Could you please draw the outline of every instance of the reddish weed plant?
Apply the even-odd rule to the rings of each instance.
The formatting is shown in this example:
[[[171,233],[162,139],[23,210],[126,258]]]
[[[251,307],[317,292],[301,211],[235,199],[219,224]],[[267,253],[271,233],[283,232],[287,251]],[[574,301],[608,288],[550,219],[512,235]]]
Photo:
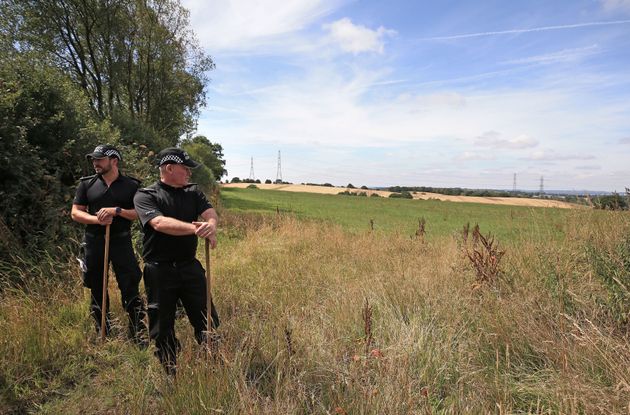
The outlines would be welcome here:
[[[466,224],[463,228],[462,235],[463,244],[462,245],[464,252],[470,263],[475,271],[475,288],[479,287],[483,284],[494,284],[499,277],[501,272],[500,265],[502,258],[507,251],[499,249],[498,243],[491,234],[483,235],[480,231],[478,223],[470,232],[470,225]]]

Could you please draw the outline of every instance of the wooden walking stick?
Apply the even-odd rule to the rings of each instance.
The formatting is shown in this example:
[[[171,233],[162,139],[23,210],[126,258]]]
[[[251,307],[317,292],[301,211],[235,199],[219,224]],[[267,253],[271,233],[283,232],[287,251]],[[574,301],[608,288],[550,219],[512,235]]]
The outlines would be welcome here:
[[[101,342],[105,342],[106,332],[106,305],[108,290],[108,281],[109,259],[110,226],[110,224],[107,224],[106,227],[105,239],[104,256],[103,284],[103,290],[101,310]]]
[[[210,252],[210,242],[206,237],[205,242],[205,267],[206,271],[207,293],[207,343],[208,351],[211,352],[212,346],[212,339],[211,330],[213,333],[212,322],[212,296],[211,285]]]

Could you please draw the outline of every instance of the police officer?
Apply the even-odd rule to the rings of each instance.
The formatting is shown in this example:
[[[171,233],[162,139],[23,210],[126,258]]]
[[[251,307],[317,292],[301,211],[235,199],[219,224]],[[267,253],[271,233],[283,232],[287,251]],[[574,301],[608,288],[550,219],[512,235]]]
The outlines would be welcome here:
[[[201,344],[207,335],[206,306],[207,297],[205,271],[196,257],[198,238],[208,239],[212,248],[216,247],[217,214],[205,196],[195,184],[189,184],[191,169],[200,166],[184,151],[177,148],[166,148],[156,156],[161,179],[147,188],[140,189],[134,198],[134,205],[144,229],[143,253],[145,285],[147,289],[150,337],[155,340],[158,358],[169,374],[176,374],[176,356],[180,346],[175,334],[176,303],[181,300],[194,332],[197,342]],[[212,327],[217,329],[219,322],[216,310],[212,304]]]
[[[129,336],[139,345],[143,346],[147,345],[144,303],[139,294],[139,285],[142,275],[133,250],[130,230],[131,222],[138,217],[133,205],[133,198],[139,186],[139,180],[120,174],[119,165],[122,159],[120,152],[112,145],[98,145],[86,158],[91,162],[96,174],[81,178],[74,199],[71,214],[73,220],[86,225],[84,242],[86,271],[84,275],[84,285],[91,289],[91,314],[95,320],[97,332],[100,330],[101,320],[103,287],[102,283],[105,245],[105,225],[110,225],[110,245],[109,258],[112,264],[121,294],[123,306],[129,316]],[[108,312],[106,326],[106,334],[110,331],[110,321]],[[105,308],[109,310],[109,297]]]

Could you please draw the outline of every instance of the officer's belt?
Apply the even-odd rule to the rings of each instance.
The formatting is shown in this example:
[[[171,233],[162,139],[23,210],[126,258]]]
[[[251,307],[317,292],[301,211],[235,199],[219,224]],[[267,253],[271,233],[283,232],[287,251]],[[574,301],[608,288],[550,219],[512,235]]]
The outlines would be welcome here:
[[[148,264],[155,266],[164,266],[179,267],[188,265],[192,263],[197,259],[195,258],[194,257],[186,260],[174,261],[165,260],[159,261],[154,261],[148,260],[144,262]]]
[[[130,231],[124,231],[122,232],[117,233],[113,234],[110,234],[110,238],[118,238],[127,237],[131,235]],[[103,238],[105,235],[105,233],[97,233],[87,232],[86,230],[85,235],[92,238]]]

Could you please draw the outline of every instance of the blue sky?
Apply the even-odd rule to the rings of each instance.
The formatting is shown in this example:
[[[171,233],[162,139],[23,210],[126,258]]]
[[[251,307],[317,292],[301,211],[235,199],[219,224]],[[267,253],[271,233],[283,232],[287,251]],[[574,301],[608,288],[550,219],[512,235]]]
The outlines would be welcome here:
[[[630,0],[478,1],[222,0],[186,0],[182,3],[191,11],[191,23],[203,48],[217,63],[208,88],[208,102],[199,121],[198,132],[223,145],[229,177],[249,178],[251,156],[256,178],[276,180],[278,150],[282,156],[282,179],[295,183],[308,182],[375,186],[404,185],[511,189],[515,173],[518,189],[538,189],[542,175],[546,189],[622,190],[630,185]]]

